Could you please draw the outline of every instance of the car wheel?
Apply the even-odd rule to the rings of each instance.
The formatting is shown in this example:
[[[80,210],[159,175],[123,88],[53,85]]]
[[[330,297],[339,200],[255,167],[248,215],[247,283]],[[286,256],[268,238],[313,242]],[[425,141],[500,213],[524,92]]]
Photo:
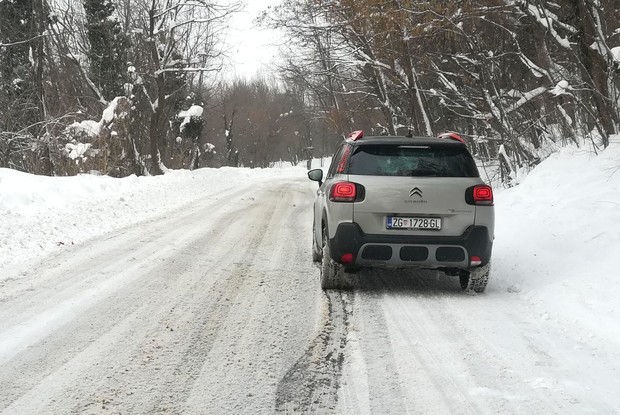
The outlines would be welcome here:
[[[461,288],[465,291],[472,291],[478,293],[484,292],[488,283],[491,267],[490,262],[485,265],[475,269],[472,271],[462,271],[459,275],[460,282]]]
[[[335,289],[339,288],[338,280],[342,272],[340,264],[337,264],[331,257],[329,245],[328,243],[325,243],[323,247],[320,280],[322,290]]]
[[[316,241],[316,239],[314,235],[314,227],[313,225],[312,246],[312,260],[313,262],[318,263],[322,261],[322,250],[318,245]]]
[[[470,272],[469,271],[461,270],[459,273],[460,287],[461,285],[462,290],[466,290],[468,288],[470,276]]]

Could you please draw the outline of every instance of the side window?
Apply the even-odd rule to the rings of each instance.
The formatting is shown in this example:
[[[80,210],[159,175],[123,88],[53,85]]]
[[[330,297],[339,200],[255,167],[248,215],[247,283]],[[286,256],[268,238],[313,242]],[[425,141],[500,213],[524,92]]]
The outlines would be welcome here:
[[[328,179],[334,176],[338,165],[341,158],[343,154],[346,144],[345,145],[344,143],[339,146],[334,155],[332,158],[332,161],[329,168],[326,179],[327,178]]]

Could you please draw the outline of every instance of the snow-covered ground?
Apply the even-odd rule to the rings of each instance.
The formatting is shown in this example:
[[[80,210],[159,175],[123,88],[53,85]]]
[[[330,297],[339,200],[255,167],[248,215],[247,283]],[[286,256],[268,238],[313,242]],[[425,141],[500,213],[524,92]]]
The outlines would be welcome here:
[[[601,352],[615,350],[620,347],[620,287],[616,257],[620,247],[620,137],[616,137],[610,147],[596,157],[591,151],[571,147],[565,148],[542,162],[518,187],[498,192],[496,202],[496,243],[494,247],[495,266],[493,276],[494,286],[521,296],[541,311],[540,318],[553,320],[565,326],[567,331],[578,331],[586,342],[601,340]]]
[[[202,198],[217,198],[220,193],[246,183],[275,180],[282,176],[305,175],[303,167],[291,167],[283,162],[282,167],[270,169],[242,169],[228,168],[172,171],[164,176],[154,177],[130,177],[119,179],[103,176],[83,175],[75,177],[48,177],[31,175],[8,169],[0,169],[0,280],[2,280],[1,267],[35,258],[61,250],[65,246],[79,243],[129,225],[156,218]]]
[[[286,409],[287,399],[311,400],[297,389],[309,382],[299,377],[297,370],[320,372],[339,369],[328,364],[319,367],[314,353],[344,353],[336,413],[400,413],[415,408],[416,413],[618,413],[620,398],[612,392],[620,390],[620,284],[614,254],[620,249],[620,136],[598,156],[586,149],[567,147],[543,162],[513,189],[496,189],[496,238],[492,274],[486,294],[470,297],[459,294],[452,281],[431,277],[397,288],[384,277],[362,283],[354,294],[327,295],[330,306],[322,312],[328,321],[306,353],[286,373],[278,385],[276,404]],[[309,224],[297,223],[311,217],[307,211],[316,185],[303,180],[307,171],[301,167],[280,167],[275,169],[206,169],[190,172],[174,171],[161,177],[113,179],[108,177],[41,178],[0,168],[0,286],[21,290],[15,283],[15,269],[28,260],[57,255],[114,230],[114,237],[101,244],[108,248],[116,241],[134,240],[117,234],[128,226],[143,221],[157,223],[163,218],[185,228],[169,236],[176,238],[168,249],[181,249],[187,238],[204,238],[190,223],[173,217],[206,200],[222,216],[233,208],[221,208],[217,200],[258,209],[251,201],[282,197],[284,204],[273,205],[279,213],[256,228],[247,228],[258,239],[264,227],[273,236],[263,238],[258,253],[252,253],[252,243],[244,242],[241,250],[250,258],[233,259],[234,247],[219,247],[209,261],[217,262],[221,252],[230,252],[232,264],[221,264],[222,271],[233,269],[258,285],[253,288],[225,282],[221,296],[221,318],[234,321],[230,327],[255,330],[266,327],[276,334],[260,333],[266,344],[295,334],[295,323],[281,333],[279,326],[265,326],[272,317],[268,298],[260,305],[260,317],[248,320],[259,306],[237,292],[247,291],[259,296],[270,287],[284,299],[288,289],[281,278],[290,278],[291,273],[286,247],[277,247],[278,241],[295,245],[300,277],[293,279],[297,291],[292,293],[305,301],[309,316],[321,308],[318,284],[307,282],[315,270],[310,262]],[[245,367],[240,362],[247,357],[226,349],[238,339],[226,330],[212,329],[228,337],[212,352],[231,361],[212,360],[210,374]],[[122,281],[109,270],[130,266],[136,259],[130,257],[117,264],[107,262],[99,277],[107,295]],[[228,393],[231,403],[240,397],[206,380],[188,400]],[[282,362],[273,360],[279,355],[294,360],[300,357],[285,347],[264,359],[281,372]],[[197,285],[204,274],[192,267],[192,259],[179,250],[179,263],[195,273],[188,276]],[[204,222],[213,229],[210,237],[235,245],[216,223]],[[188,292],[184,298],[199,311],[200,302],[210,300],[208,293],[196,292],[199,302]],[[29,328],[17,318],[0,323],[16,333]],[[275,216],[285,217],[295,210],[293,236]],[[242,315],[230,312],[229,295],[247,308]],[[259,397],[269,404],[271,395],[264,391],[253,391],[242,399]],[[28,408],[37,392],[35,386],[20,402]],[[65,278],[61,269],[49,274],[41,287],[53,287],[50,274]],[[79,273],[62,285],[78,290]],[[36,287],[36,273],[28,272],[26,285]],[[302,311],[283,308],[278,313],[283,318]],[[35,344],[22,336],[4,343]],[[53,329],[32,323],[33,334]],[[140,298],[156,311],[156,302],[146,300],[150,290]],[[245,345],[253,345],[252,334],[244,330]],[[319,378],[328,391],[335,388],[329,379]],[[166,312],[176,306],[171,297],[166,297]],[[89,366],[76,360],[74,374]],[[166,289],[169,280],[159,276],[155,281]],[[285,182],[287,192],[273,187],[274,182]],[[88,258],[75,259],[82,267],[88,267]],[[149,310],[135,311],[140,318],[147,318]],[[269,206],[257,210],[261,215],[269,215]],[[234,189],[255,189],[239,196]],[[63,393],[49,389],[50,399]],[[73,300],[66,300],[67,307],[78,307]],[[8,295],[6,307],[17,300]],[[231,374],[226,380],[239,387]],[[201,395],[201,387],[214,393]],[[278,259],[267,259],[277,251]],[[121,296],[119,301],[135,304]],[[155,228],[163,233],[164,223]]]

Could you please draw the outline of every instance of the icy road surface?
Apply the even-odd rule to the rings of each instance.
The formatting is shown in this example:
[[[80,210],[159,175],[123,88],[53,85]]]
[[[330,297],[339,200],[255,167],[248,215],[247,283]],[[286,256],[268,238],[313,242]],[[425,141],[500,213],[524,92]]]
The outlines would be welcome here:
[[[323,293],[318,286],[318,268],[311,262],[310,241],[311,208],[315,186],[303,179],[287,179],[230,190],[171,215],[70,247],[40,263],[29,263],[0,282],[0,412],[7,414],[254,414],[293,413],[384,414],[462,414],[477,413],[554,414],[618,413],[620,406],[617,355],[597,361],[596,352],[583,339],[540,316],[535,306],[491,282],[487,294],[475,296],[462,295],[457,281],[434,273],[361,273],[353,291]]]

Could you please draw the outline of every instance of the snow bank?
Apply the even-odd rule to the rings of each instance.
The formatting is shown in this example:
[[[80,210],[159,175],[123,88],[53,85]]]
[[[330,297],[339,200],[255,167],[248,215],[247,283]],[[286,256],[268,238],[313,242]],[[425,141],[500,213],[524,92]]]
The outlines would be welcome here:
[[[0,169],[0,272],[1,281],[3,267],[47,254],[71,244],[78,243],[129,225],[148,220],[204,197],[215,197],[222,192],[249,181],[273,180],[279,177],[304,177],[307,171],[301,167],[290,167],[278,169],[243,169],[227,168],[171,171],[164,176],[150,177],[130,177],[117,179],[105,176],[49,177],[31,175],[8,169]]]
[[[543,319],[556,319],[558,324],[584,338],[612,339],[611,347],[619,346],[620,339],[620,282],[616,273],[618,268],[615,255],[620,248],[620,136],[612,137],[612,144],[598,156],[588,151],[574,147],[564,148],[537,166],[519,186],[496,193],[496,238],[493,255],[494,267],[490,284],[490,294],[498,290],[520,296],[536,308]]]

